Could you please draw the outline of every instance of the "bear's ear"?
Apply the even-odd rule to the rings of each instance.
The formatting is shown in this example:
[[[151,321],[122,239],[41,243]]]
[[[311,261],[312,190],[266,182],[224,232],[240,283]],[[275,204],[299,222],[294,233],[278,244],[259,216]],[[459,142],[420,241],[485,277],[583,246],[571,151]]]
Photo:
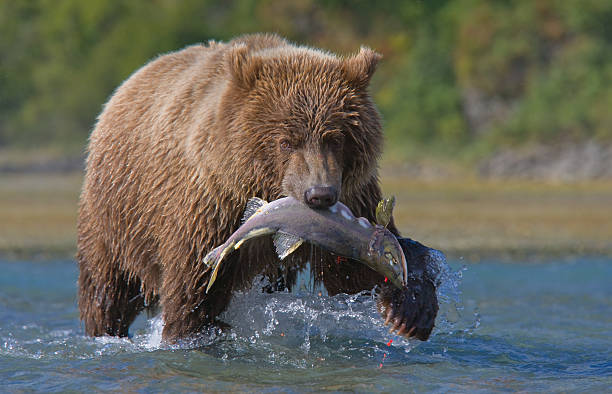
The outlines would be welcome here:
[[[228,52],[228,60],[227,58],[230,73],[235,83],[242,88],[247,89],[251,89],[257,80],[262,68],[263,62],[261,58],[251,56],[249,47],[245,44],[238,44]]]
[[[342,66],[345,76],[349,82],[359,88],[363,88],[367,87],[379,61],[382,57],[382,55],[367,47],[362,46],[358,54],[344,60]]]

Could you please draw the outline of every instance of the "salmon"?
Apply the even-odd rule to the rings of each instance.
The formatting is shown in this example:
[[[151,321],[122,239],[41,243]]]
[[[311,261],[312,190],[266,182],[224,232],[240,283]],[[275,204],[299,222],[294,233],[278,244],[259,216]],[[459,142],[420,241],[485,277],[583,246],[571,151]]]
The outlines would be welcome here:
[[[291,254],[304,242],[313,244],[340,256],[359,261],[387,278],[395,287],[402,288],[406,285],[408,273],[406,259],[397,238],[385,227],[391,216],[394,200],[382,200],[378,207],[377,217],[381,224],[372,224],[365,218],[355,216],[348,207],[340,202],[326,209],[311,209],[303,203],[291,197],[285,197],[269,203],[259,198],[251,198],[247,204],[243,219],[243,223],[225,242],[208,253],[203,261],[212,271],[206,291],[208,292],[215,280],[225,258],[232,252],[240,248],[245,241],[258,237],[272,235],[277,255],[282,260]]]

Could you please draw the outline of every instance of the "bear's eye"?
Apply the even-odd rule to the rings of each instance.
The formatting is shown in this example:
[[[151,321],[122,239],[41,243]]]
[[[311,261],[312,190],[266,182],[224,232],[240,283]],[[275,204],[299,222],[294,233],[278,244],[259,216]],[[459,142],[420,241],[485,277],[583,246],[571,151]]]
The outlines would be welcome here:
[[[331,149],[336,151],[341,150],[341,149],[343,145],[341,140],[339,139],[332,139],[329,143],[329,145]]]
[[[335,136],[332,138],[328,138],[326,142],[328,147],[332,150],[335,151],[341,151],[344,145],[344,138],[341,136]]]
[[[288,152],[290,152],[292,149],[293,151],[293,146],[289,140],[285,139],[284,139],[279,142],[280,149],[283,151]]]

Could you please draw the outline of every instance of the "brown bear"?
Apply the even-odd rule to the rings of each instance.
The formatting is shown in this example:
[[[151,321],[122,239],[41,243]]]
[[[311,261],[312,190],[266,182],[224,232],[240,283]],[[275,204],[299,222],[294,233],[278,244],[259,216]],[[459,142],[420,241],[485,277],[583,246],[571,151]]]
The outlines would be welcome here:
[[[270,201],[290,194],[316,209],[330,206],[340,199],[356,214],[374,221],[375,207],[382,196],[376,168],[382,145],[381,119],[366,89],[381,55],[365,47],[352,57],[342,58],[324,51],[293,45],[275,35],[258,34],[241,37],[225,43],[211,41],[206,45],[195,45],[157,58],[138,70],[118,88],[105,106],[90,137],[85,179],[79,207],[78,232],[78,304],[87,334],[127,336],[130,324],[144,308],[160,305],[164,322],[163,337],[167,342],[187,337],[216,322],[217,316],[227,307],[233,292],[250,284],[255,276],[264,273],[280,288],[291,288],[291,275],[281,276],[301,263],[280,267],[267,242],[240,250],[232,260],[240,263],[225,263],[214,285],[206,292],[210,269],[202,262],[205,255],[238,228],[247,199],[256,196]],[[331,295],[342,292],[354,293],[380,286],[378,306],[386,322],[400,334],[426,340],[432,329],[438,308],[434,278],[426,272],[426,247],[399,237],[414,275],[403,290],[392,288],[381,276],[358,262],[334,260],[332,254],[322,251],[313,271]],[[392,222],[389,229],[397,235],[397,230]]]

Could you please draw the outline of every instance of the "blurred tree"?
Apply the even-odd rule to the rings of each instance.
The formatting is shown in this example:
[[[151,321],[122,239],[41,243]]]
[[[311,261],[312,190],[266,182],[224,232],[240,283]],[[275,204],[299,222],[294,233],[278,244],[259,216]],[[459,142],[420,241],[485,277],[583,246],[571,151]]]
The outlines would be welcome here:
[[[300,43],[322,47],[344,54],[354,53],[364,43],[385,55],[371,87],[382,113],[389,141],[402,152],[411,145],[424,152],[444,148],[444,153],[462,151],[475,145],[486,146],[485,153],[502,144],[520,144],[549,140],[612,139],[612,50],[612,3],[608,0],[535,0],[531,1],[485,0],[372,1],[358,0],[232,0],[221,2],[210,0],[88,0],[36,0],[28,1],[0,1],[0,147],[53,145],[75,152],[80,152],[104,102],[120,82],[155,55],[214,38],[226,40],[240,34],[271,30]]]

